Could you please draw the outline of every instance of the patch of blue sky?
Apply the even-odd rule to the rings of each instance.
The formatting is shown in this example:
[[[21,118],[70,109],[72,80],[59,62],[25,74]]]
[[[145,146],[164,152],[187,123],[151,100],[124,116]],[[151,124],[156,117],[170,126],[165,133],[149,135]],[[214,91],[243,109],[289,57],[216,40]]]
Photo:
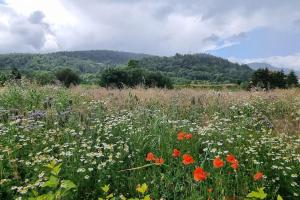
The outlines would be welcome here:
[[[299,53],[300,51],[300,28],[294,27],[289,30],[280,30],[265,28],[260,28],[247,33],[246,33],[245,37],[241,38],[238,43],[234,44],[234,45],[219,49],[208,52],[214,55],[223,57],[250,58],[266,57],[275,56],[284,56],[292,54]]]

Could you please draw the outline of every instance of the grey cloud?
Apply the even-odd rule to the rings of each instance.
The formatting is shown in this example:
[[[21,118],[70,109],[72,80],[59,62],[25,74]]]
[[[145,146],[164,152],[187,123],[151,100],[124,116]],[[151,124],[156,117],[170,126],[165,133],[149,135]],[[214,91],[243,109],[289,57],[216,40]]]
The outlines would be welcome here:
[[[217,35],[213,34],[203,39],[204,42],[215,42],[219,40],[220,39]]]
[[[277,29],[288,30],[287,26],[294,22],[290,19],[300,18],[300,0],[289,0],[288,2],[280,0],[253,0],[249,1],[241,0],[229,0],[225,1],[221,0],[150,0],[100,0],[61,0],[62,5],[75,17],[77,21],[76,25],[70,25],[58,26],[55,22],[50,24],[46,23],[47,13],[43,13],[39,11],[34,11],[29,17],[19,16],[15,14],[11,14],[11,18],[21,18],[23,21],[21,25],[11,22],[10,27],[14,26],[10,37],[17,37],[22,44],[36,50],[43,50],[47,40],[46,35],[50,35],[54,37],[57,45],[66,50],[83,49],[108,49],[123,50],[156,54],[172,55],[176,52],[198,52],[221,48],[236,44],[241,40],[246,37],[248,33],[258,28],[266,26],[276,26]]]
[[[134,0],[110,1],[106,0],[102,1],[90,0],[88,4],[85,0],[70,1],[72,0],[63,0],[64,4],[71,9],[75,15],[88,20],[81,23],[89,23],[89,25],[76,30],[83,37],[81,42],[79,37],[76,43],[71,44],[67,42],[68,48],[111,48],[123,50],[138,51],[148,52],[158,54],[172,54],[176,52],[205,51],[211,48],[215,49],[217,44],[223,44],[219,41],[229,41],[229,44],[233,44],[246,37],[247,32],[254,30],[263,26],[274,26],[274,24],[284,29],[289,22],[292,16],[299,15],[300,1],[296,0],[290,0],[289,3],[279,0],[252,1],[236,0],[223,1],[217,0],[190,0],[184,1],[178,0],[152,1]],[[84,42],[85,38],[90,38],[94,34],[93,41]]]
[[[10,33],[18,40],[16,41],[22,42],[27,45],[32,47],[37,50],[41,49],[44,45],[45,41],[45,33],[43,27],[38,25],[27,23],[29,22],[21,20],[13,23],[10,29]]]
[[[40,11],[36,11],[34,12],[30,15],[29,20],[32,24],[39,24],[43,23],[43,20],[45,17],[44,13]]]
[[[42,50],[45,44],[46,40],[46,35],[51,33],[50,27],[48,23],[42,22],[45,16],[43,12],[39,11],[34,12],[28,17],[15,13],[14,11],[6,6],[0,6],[0,11],[6,16],[8,20],[8,24],[4,25],[0,23],[1,28],[0,33],[0,37],[6,37],[6,40],[0,41],[0,47],[1,45],[0,51],[5,52],[27,52],[38,51]]]

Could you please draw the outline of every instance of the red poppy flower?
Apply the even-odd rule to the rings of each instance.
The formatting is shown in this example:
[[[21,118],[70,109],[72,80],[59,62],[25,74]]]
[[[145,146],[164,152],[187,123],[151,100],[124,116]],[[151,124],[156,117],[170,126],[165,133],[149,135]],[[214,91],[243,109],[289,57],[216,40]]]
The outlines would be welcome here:
[[[238,161],[239,160],[234,160],[232,164],[231,165],[232,168],[236,170],[237,170],[239,166]]]
[[[215,168],[220,168],[224,166],[224,162],[222,160],[218,155],[213,161],[213,164]]]
[[[194,174],[194,180],[198,182],[198,181],[202,181],[206,180],[207,176],[207,174],[201,167],[197,167],[194,171],[193,176]]]
[[[178,149],[174,149],[173,152],[172,156],[175,157],[179,157],[181,153]]]
[[[232,164],[235,163],[236,159],[234,155],[230,154],[228,156],[227,154],[226,161]]]
[[[180,141],[184,139],[185,137],[185,133],[181,131],[180,131],[177,136],[178,140]]]
[[[262,172],[258,172],[253,176],[255,177],[253,177],[255,181],[261,180],[263,177],[263,173]]]
[[[192,134],[186,134],[185,137],[187,139],[191,139],[192,138]]]
[[[154,161],[156,165],[162,165],[164,163],[164,159],[160,157],[161,158],[156,158]]]
[[[151,152],[149,152],[146,157],[146,161],[154,161],[155,159],[155,155]]]
[[[183,157],[183,161],[182,161],[184,165],[194,164],[193,163],[195,162],[193,158],[193,157],[188,154],[184,154]]]

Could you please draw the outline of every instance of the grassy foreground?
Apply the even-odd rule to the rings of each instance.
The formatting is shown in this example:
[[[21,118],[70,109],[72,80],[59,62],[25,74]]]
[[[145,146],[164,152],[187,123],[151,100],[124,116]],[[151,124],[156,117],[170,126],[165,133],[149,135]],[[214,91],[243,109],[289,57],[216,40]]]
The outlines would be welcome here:
[[[77,87],[68,89],[52,86],[41,87],[34,85],[24,83],[17,85],[12,84],[0,89],[0,199],[147,199],[245,199],[248,194],[248,199],[300,199],[300,90],[277,90],[270,92],[237,92],[184,89],[176,90],[143,89],[111,90],[100,88],[87,88]]]

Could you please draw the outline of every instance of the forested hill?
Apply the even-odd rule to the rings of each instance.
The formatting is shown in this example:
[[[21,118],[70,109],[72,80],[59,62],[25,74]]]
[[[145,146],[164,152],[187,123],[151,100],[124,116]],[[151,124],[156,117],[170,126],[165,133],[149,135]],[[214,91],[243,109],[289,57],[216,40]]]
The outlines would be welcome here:
[[[143,67],[151,71],[160,71],[165,73],[171,77],[177,77],[192,80],[205,80],[219,82],[229,82],[244,81],[249,79],[252,74],[253,70],[246,65],[241,65],[234,63],[222,58],[213,56],[208,54],[185,54],[187,55],[176,54],[175,56],[169,57],[159,57],[157,56],[144,58],[139,61],[139,66]]]
[[[127,65],[128,61],[132,59],[140,60],[137,65],[148,70],[161,72],[169,76],[177,79],[192,80],[205,80],[217,82],[234,82],[247,80],[252,74],[253,70],[246,65],[241,65],[230,62],[224,59],[206,54],[188,54],[184,55],[176,54],[175,56],[167,57],[152,56],[144,54],[139,54],[133,53],[102,50],[94,50],[92,51],[58,52],[46,54],[0,54],[0,70],[9,70],[14,67],[15,67],[27,73],[35,72],[39,70],[46,71],[54,71],[60,68],[70,68],[81,73],[90,73],[95,74],[102,71],[105,68],[117,65]]]
[[[106,50],[91,50],[87,51],[70,51],[56,52],[49,55],[52,55],[63,56],[93,61],[97,63],[110,64],[123,64],[128,62],[129,60],[134,59],[138,60],[147,57],[151,56],[150,55],[138,53],[125,52]]]
[[[70,68],[74,69],[83,73],[94,73],[100,71],[104,66],[113,65],[118,65],[127,64],[129,60],[134,59],[140,59],[149,55],[144,54],[140,54],[125,52],[112,51],[106,50],[93,50],[89,51],[74,51],[58,52],[46,54],[0,54],[0,69],[10,69],[14,67],[25,71],[40,70],[52,71],[58,68]]]

